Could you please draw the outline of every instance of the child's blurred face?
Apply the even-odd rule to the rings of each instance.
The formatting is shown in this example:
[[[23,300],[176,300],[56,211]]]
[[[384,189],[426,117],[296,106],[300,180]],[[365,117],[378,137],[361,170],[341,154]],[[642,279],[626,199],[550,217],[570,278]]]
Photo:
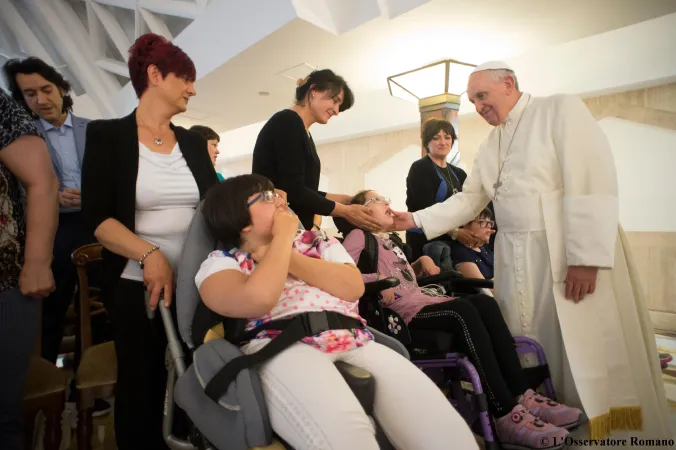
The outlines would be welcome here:
[[[390,229],[394,223],[394,217],[390,205],[390,199],[382,196],[377,191],[370,191],[366,193],[364,206],[371,212],[373,218],[375,218],[382,226],[384,230]]]
[[[272,239],[272,231],[275,212],[279,209],[288,210],[288,206],[285,200],[272,190],[267,190],[253,195],[248,198],[248,206],[251,219],[251,224],[243,230],[248,236],[243,236],[248,240],[254,238],[258,241],[262,241],[267,242]]]
[[[468,224],[465,228],[467,228],[485,244],[489,242],[490,238],[493,233],[494,221],[487,217],[482,217],[476,219]]]

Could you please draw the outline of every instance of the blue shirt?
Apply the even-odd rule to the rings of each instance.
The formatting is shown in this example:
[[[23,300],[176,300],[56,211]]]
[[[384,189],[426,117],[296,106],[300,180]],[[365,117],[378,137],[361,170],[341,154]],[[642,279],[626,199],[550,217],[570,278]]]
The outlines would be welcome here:
[[[59,160],[56,164],[61,167],[61,176],[64,187],[68,188],[81,189],[81,163],[78,156],[71,114],[69,113],[64,123],[60,128],[56,128],[47,121],[40,119],[45,131],[46,137],[55,150]]]
[[[71,114],[69,113],[65,121],[59,129],[55,127],[47,121],[40,119],[45,131],[45,135],[54,149],[59,161],[56,161],[56,166],[61,168],[61,177],[64,188],[81,189],[81,163],[77,151]],[[60,212],[80,211],[80,207],[71,207],[67,208],[61,207]]]

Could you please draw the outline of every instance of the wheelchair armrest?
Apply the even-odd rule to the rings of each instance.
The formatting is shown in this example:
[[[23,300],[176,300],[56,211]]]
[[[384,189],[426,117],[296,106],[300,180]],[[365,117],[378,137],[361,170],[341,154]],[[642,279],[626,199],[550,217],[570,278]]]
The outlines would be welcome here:
[[[419,286],[424,286],[432,284],[449,283],[454,288],[473,288],[478,289],[485,288],[492,289],[494,285],[493,280],[478,279],[465,277],[457,271],[445,271],[435,275],[418,278],[417,281]]]
[[[400,282],[397,278],[391,277],[381,279],[373,282],[365,283],[365,295],[369,295],[381,292],[381,291],[398,286]]]

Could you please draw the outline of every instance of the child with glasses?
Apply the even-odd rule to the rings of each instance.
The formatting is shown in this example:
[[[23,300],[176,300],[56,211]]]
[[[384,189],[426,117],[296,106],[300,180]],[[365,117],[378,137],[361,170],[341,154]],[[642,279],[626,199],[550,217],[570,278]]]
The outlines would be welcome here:
[[[452,241],[450,245],[452,258],[455,269],[468,278],[475,278],[492,280],[494,277],[494,254],[487,244],[489,243],[491,237],[495,232],[494,227],[495,223],[492,219],[492,215],[490,210],[486,208],[471,222],[461,227],[470,231],[480,242],[470,247],[458,241]]]
[[[351,257],[337,240],[320,232],[298,230],[299,220],[288,208],[285,200],[275,193],[271,181],[259,175],[245,175],[227,179],[212,188],[207,194],[202,211],[209,229],[231,252],[214,251],[203,263],[195,279],[203,302],[210,309],[221,316],[248,319],[247,331],[272,320],[289,318],[302,313],[325,311],[352,319],[353,329],[331,330],[303,339],[260,365],[259,372],[272,428],[296,450],[348,449],[375,450],[379,448],[371,421],[335,366],[335,361],[344,361],[371,372],[376,381],[374,416],[396,449],[429,449],[454,448],[473,450],[479,448],[468,426],[430,379],[400,354],[376,342],[359,317],[357,303],[364,291],[363,280]],[[278,336],[279,332],[268,330],[260,333],[242,348],[245,353],[255,353]]]
[[[368,282],[387,277],[394,277],[400,280],[400,285],[383,293],[381,302],[400,315],[411,330],[442,330],[453,334],[454,350],[464,353],[476,367],[489,400],[489,409],[495,418],[496,427],[501,443],[509,448],[530,449],[561,449],[569,428],[577,427],[584,418],[581,411],[552,401],[528,388],[516,350],[513,338],[493,297],[481,294],[458,298],[433,296],[418,286],[415,276],[439,273],[438,267],[425,255],[410,265],[404,254],[386,231],[392,228],[393,216],[388,199],[374,191],[363,191],[354,196],[351,203],[365,205],[372,216],[381,223],[381,231],[374,234],[378,243],[378,273],[363,274],[364,281]],[[354,229],[346,235],[343,245],[356,263],[365,247],[365,230]],[[479,217],[477,224],[478,230],[490,230],[491,220]]]

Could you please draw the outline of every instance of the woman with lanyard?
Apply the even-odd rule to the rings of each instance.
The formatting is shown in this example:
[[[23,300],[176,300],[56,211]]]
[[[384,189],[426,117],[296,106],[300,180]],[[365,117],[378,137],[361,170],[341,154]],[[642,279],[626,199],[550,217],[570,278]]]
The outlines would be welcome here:
[[[463,170],[448,163],[446,159],[457,138],[454,128],[448,121],[437,118],[430,118],[423,124],[422,135],[423,148],[427,151],[427,156],[413,163],[407,177],[407,198],[406,203],[409,212],[415,212],[445,200],[461,190],[467,175]],[[414,260],[426,254],[432,258],[438,266],[445,270],[453,268],[450,258],[450,242],[456,240],[469,247],[475,247],[480,241],[469,229],[462,228],[449,231],[447,235],[435,239],[432,243],[428,242],[421,230],[409,230],[406,234],[406,241],[413,251],[412,256]],[[434,242],[445,243],[449,245],[434,244]]]
[[[354,102],[353,93],[343,78],[328,69],[314,71],[304,79],[298,80],[295,95],[295,103],[292,108],[283,110],[273,115],[260,131],[253,153],[252,173],[265,176],[279,189],[288,194],[288,203],[306,229],[318,230],[321,224],[320,216],[340,217],[361,228],[375,230],[381,225],[367,213],[367,209],[360,205],[350,205],[350,195],[325,193],[318,190],[321,170],[321,163],[309,128],[315,124],[326,124],[333,117],[350,108]]]

